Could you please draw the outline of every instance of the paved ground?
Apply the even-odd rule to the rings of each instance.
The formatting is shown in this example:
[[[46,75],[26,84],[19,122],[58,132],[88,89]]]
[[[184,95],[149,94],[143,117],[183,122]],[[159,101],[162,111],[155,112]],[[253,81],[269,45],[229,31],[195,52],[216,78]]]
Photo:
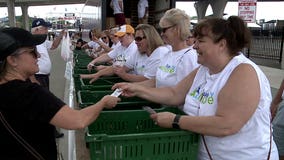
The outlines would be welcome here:
[[[60,131],[66,135],[62,138],[58,139],[59,156],[60,160],[64,159],[65,160],[89,160],[89,152],[85,145],[84,138],[84,130],[76,131],[69,131],[60,129]],[[51,91],[57,96],[63,100],[67,103],[74,103],[73,107],[76,106],[76,102],[72,101],[69,101],[69,98],[73,96],[70,92],[69,88],[70,84],[70,81],[66,81],[64,77],[65,69],[65,64],[66,64],[63,60],[60,55],[60,48],[52,52],[54,53],[49,55],[52,61],[52,70],[50,78],[50,83]],[[274,95],[279,87],[281,82],[284,77],[284,69],[276,69],[280,67],[273,68],[272,69],[273,65],[269,65],[265,66],[259,66],[264,72],[270,81],[272,90],[272,94]],[[73,140],[74,140],[75,144],[71,145]],[[68,151],[72,151],[69,154]],[[76,137],[75,139],[72,138]]]
[[[69,131],[62,129],[57,128],[59,131],[65,134],[63,138],[57,139],[58,144],[59,158],[61,160],[70,160],[74,159],[81,160],[89,160],[89,153],[84,141],[84,130],[73,131]],[[60,48],[57,49],[51,52],[50,57],[50,58],[52,62],[52,69],[50,77],[50,90],[58,97],[63,100],[68,104],[72,103],[71,104],[72,106],[76,106],[76,102],[74,101],[70,102],[69,99],[70,101],[69,97],[74,95],[70,95],[70,81],[65,79],[64,74],[65,76],[66,63],[61,57],[60,52]],[[75,141],[75,145],[71,144],[73,140]],[[72,153],[67,153],[69,152],[70,149]],[[73,151],[72,148],[73,148],[75,149]],[[77,137],[74,139],[72,138]]]

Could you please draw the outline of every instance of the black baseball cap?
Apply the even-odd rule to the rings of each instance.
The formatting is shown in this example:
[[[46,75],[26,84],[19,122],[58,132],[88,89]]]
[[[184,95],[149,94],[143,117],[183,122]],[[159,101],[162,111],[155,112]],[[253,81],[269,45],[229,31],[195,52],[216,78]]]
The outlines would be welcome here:
[[[32,23],[32,28],[40,26],[48,27],[48,28],[52,26],[50,22],[46,22],[45,20],[41,18],[36,18],[38,19],[34,19]]]
[[[24,29],[15,27],[10,27],[12,28],[6,28],[0,29],[0,61],[4,60],[6,57],[10,55],[18,49],[24,47],[32,47],[43,43],[46,39],[47,35],[45,34],[41,34],[33,35],[28,31]]]

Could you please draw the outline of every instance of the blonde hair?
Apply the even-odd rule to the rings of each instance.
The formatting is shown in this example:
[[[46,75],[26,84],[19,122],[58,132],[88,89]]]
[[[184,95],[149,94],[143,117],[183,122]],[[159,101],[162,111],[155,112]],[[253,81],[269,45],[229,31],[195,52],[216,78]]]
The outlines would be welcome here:
[[[148,47],[152,53],[156,48],[157,48],[163,45],[164,45],[163,41],[160,36],[159,34],[153,26],[148,24],[140,24],[135,28],[136,32],[137,30],[141,30],[146,38],[147,39]]]
[[[160,27],[164,28],[168,27],[170,27],[165,25],[165,22],[169,23],[171,27],[176,25],[179,29],[180,32],[179,37],[182,40],[186,40],[191,33],[190,32],[190,17],[189,15],[185,13],[185,11],[176,8],[172,8],[172,9],[166,11],[163,17],[161,18],[159,23]]]

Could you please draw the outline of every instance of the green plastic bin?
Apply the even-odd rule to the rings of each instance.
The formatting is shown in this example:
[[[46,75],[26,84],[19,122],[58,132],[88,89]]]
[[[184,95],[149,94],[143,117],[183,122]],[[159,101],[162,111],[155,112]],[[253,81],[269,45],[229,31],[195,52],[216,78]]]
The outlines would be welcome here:
[[[90,82],[89,84],[90,79],[81,79],[80,82],[81,82],[80,84],[81,90],[85,90],[98,91],[111,90],[111,88],[114,84],[119,82],[123,82],[124,80],[117,76],[107,76],[105,77],[101,77],[97,80],[90,84]]]
[[[116,107],[110,110],[103,110],[100,114],[100,115],[95,122],[91,123],[88,127],[88,129],[87,133],[90,135],[95,134],[97,135],[102,134],[113,135],[122,134],[145,133],[150,132],[169,131],[177,130],[175,129],[170,129],[162,128],[154,124],[153,120],[150,117],[148,112],[142,109],[142,106],[137,107],[133,106],[133,110],[121,110],[117,108]],[[150,106],[157,112],[167,111],[170,112],[178,114],[184,114],[182,111],[177,108],[171,107],[158,106],[154,106],[148,105]]]
[[[74,68],[73,74],[92,74],[98,72],[96,70],[92,70],[90,71],[87,69],[78,68]]]
[[[78,96],[78,100],[79,106],[80,108],[84,108],[88,106],[98,102],[102,98],[106,95],[110,95],[115,91],[110,90],[102,91],[93,91],[85,90],[81,90],[77,92]],[[118,102],[117,106],[115,107],[116,109],[125,110],[140,108],[141,108],[141,106],[149,105],[155,107],[160,107],[160,105],[153,102],[148,101],[138,97],[124,98],[126,97],[119,97],[121,98],[121,102]]]
[[[85,137],[87,143],[89,147],[91,160],[196,160],[199,140],[199,135],[195,133],[191,132],[173,129],[168,129],[159,127],[153,123],[149,116],[149,113],[143,110],[136,110],[132,111],[125,111],[121,112],[117,111],[102,111],[97,120],[88,127],[88,131]],[[167,111],[184,114],[176,108],[170,108],[165,108],[155,109],[157,112],[162,111]]]

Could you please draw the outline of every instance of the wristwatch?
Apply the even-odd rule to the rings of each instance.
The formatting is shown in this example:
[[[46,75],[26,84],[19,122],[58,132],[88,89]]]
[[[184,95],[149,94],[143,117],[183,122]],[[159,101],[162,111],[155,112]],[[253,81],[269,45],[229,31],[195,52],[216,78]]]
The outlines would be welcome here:
[[[172,124],[172,128],[179,129],[180,129],[179,122],[181,115],[176,114],[176,115]]]

